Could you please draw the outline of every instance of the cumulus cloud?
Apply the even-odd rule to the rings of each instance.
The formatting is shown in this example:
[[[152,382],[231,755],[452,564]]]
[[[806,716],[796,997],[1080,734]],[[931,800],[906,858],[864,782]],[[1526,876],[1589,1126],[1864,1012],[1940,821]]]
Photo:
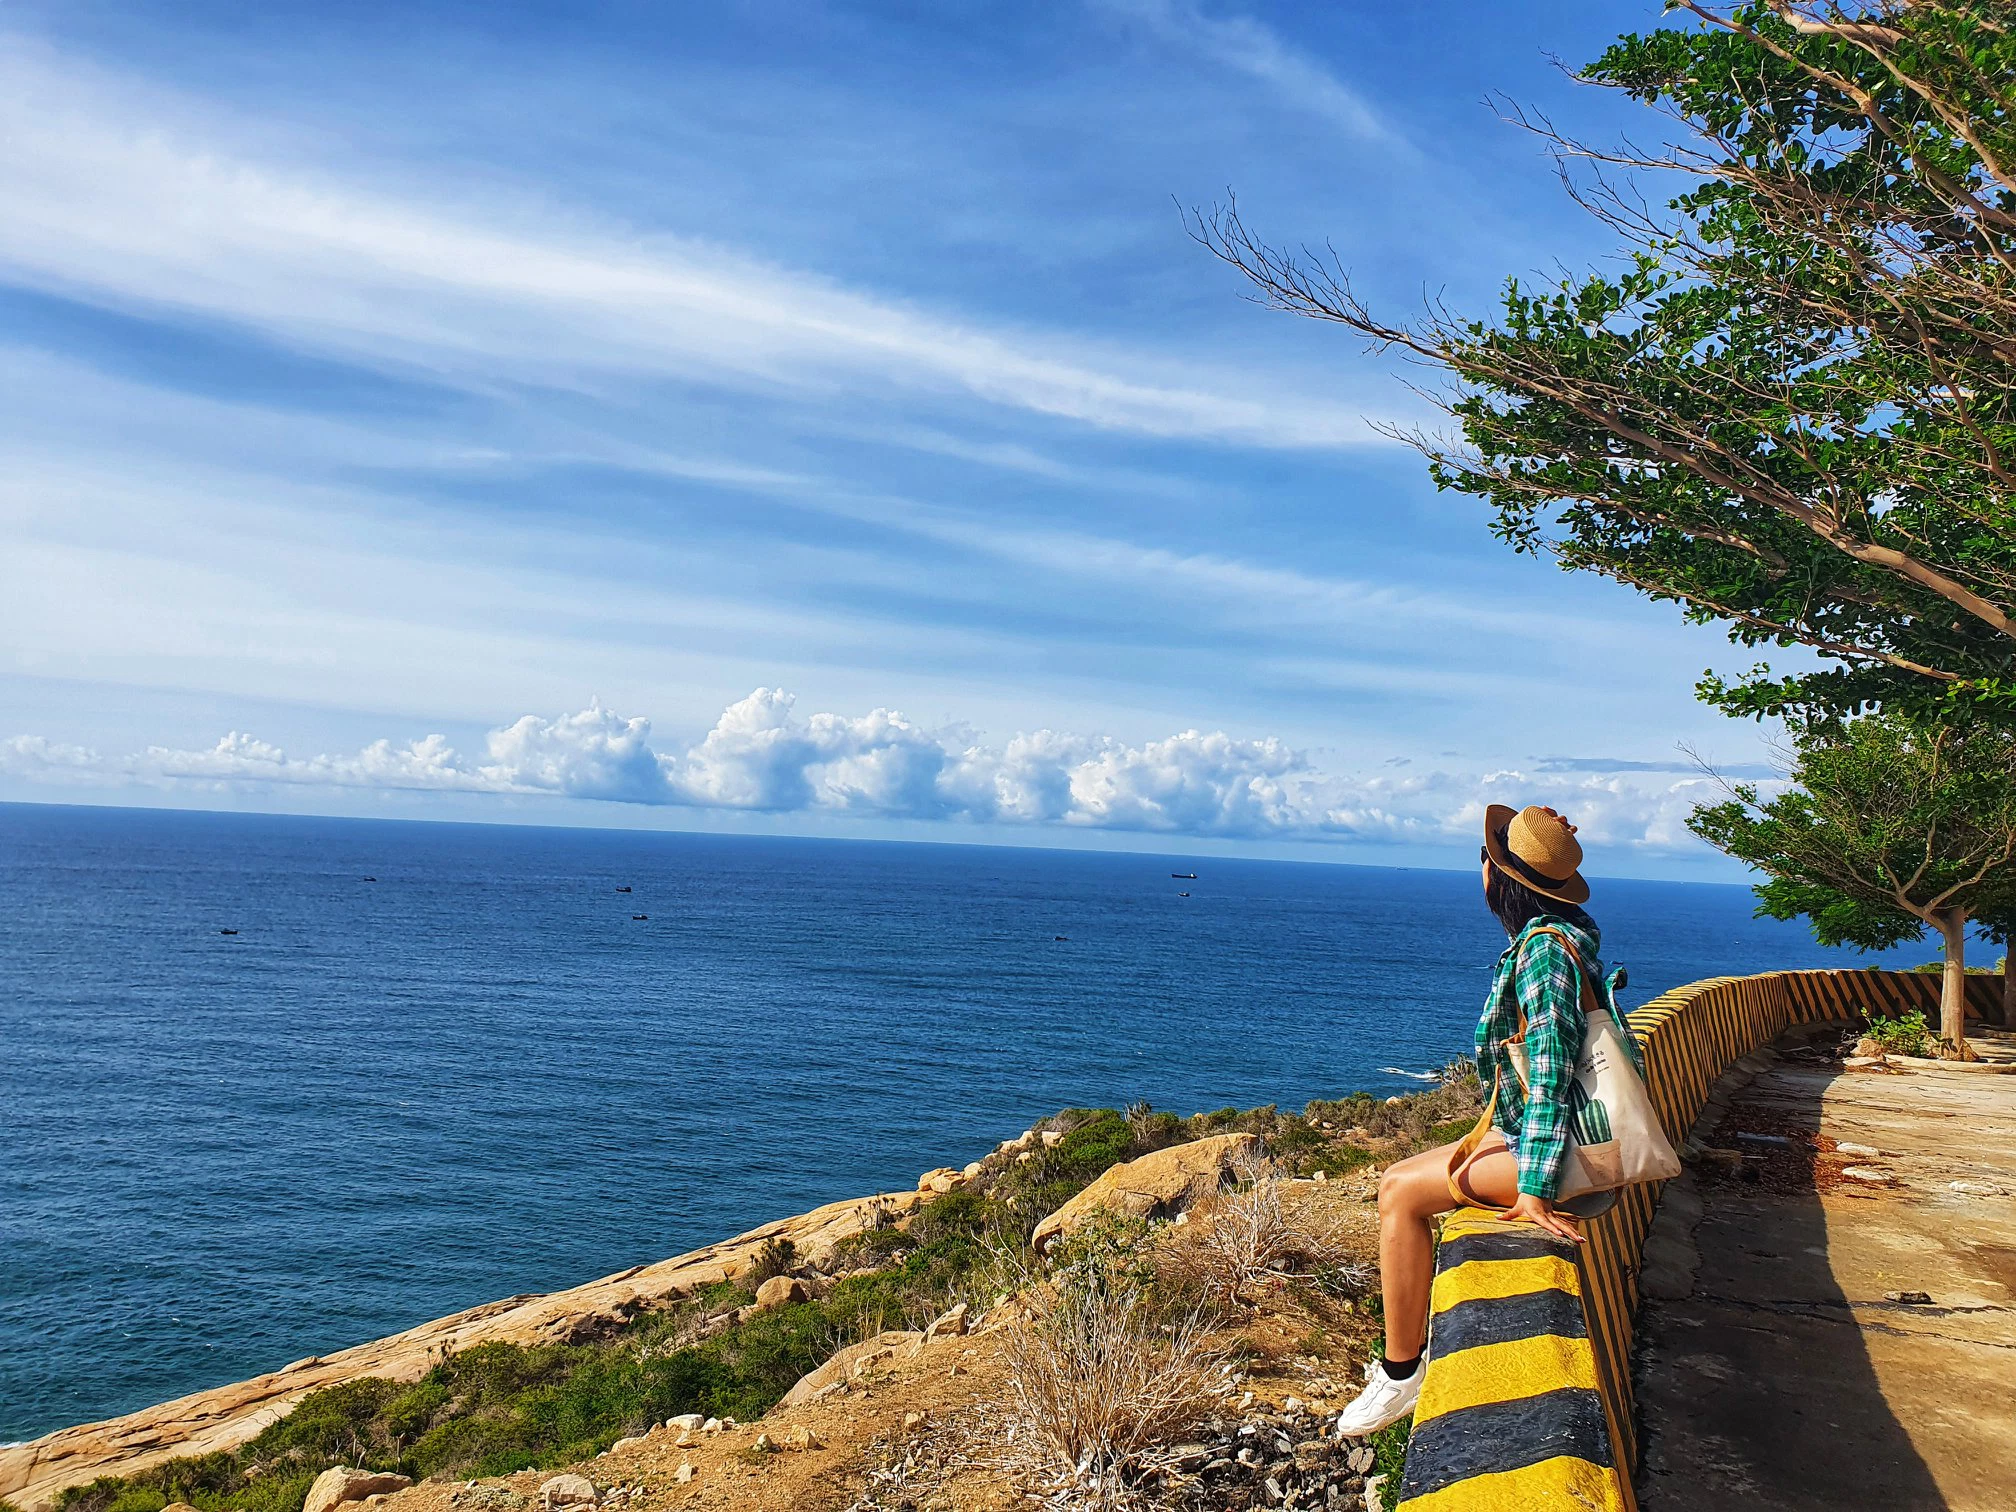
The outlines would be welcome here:
[[[195,786],[252,791],[275,785],[561,797],[624,804],[1127,831],[1209,838],[1451,844],[1476,835],[1487,803],[1547,802],[1573,816],[1590,843],[1667,851],[1694,848],[1684,822],[1692,806],[1715,796],[1713,780],[1626,769],[1597,772],[1510,769],[1478,774],[1381,766],[1365,776],[1331,772],[1280,740],[1191,730],[1141,744],[1043,729],[988,744],[960,726],[928,728],[893,710],[799,715],[793,694],[760,687],[724,710],[710,730],[692,744],[654,741],[651,721],[594,705],[553,719],[529,714],[489,732],[481,755],[464,755],[438,733],[401,745],[378,739],[354,754],[297,756],[244,732],[232,732],[202,751],[154,746],[122,758],[28,734],[0,742],[0,774],[37,784]]]

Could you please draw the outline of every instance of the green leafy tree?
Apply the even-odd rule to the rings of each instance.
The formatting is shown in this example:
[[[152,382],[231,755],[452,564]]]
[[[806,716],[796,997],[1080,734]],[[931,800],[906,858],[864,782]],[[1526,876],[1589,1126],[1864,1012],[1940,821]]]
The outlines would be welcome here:
[[[1965,1052],[1965,939],[1975,909],[2003,904],[2016,851],[2016,740],[1999,727],[1926,727],[1892,714],[1794,725],[1793,787],[1767,799],[1755,784],[1735,786],[1726,801],[1697,808],[1688,822],[1696,834],[1768,875],[1757,888],[1761,914],[1783,919],[1806,917],[1821,943],[1879,949],[1920,937],[1929,925],[1944,945],[1940,1033],[1955,1054]]]
[[[1970,709],[2016,724],[2016,21],[2007,0],[1707,5],[1675,0],[1683,25],[1621,39],[1579,77],[1645,103],[1668,147],[1585,146],[1527,110],[1506,110],[1555,154],[1570,192],[1623,241],[1624,272],[1508,284],[1497,318],[1481,321],[1435,306],[1412,324],[1379,317],[1357,297],[1335,255],[1275,251],[1249,232],[1233,205],[1195,217],[1195,235],[1252,279],[1264,303],[1341,325],[1441,371],[1453,435],[1407,434],[1430,458],[1437,484],[1484,499],[1504,541],[1625,583],[1753,646],[1804,644],[1826,659],[1819,670],[1703,682],[1703,696],[1735,713],[1847,714],[1869,706]],[[1642,193],[1647,176],[1678,188],[1661,208]]]

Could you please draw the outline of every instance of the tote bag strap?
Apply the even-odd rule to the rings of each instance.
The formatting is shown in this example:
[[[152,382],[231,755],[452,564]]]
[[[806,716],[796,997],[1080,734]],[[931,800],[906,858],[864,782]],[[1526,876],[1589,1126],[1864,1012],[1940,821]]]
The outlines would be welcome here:
[[[1493,1204],[1472,1192],[1463,1178],[1468,1166],[1491,1131],[1500,1088],[1495,1075],[1491,1095],[1477,1123],[1452,1152],[1445,1178],[1450,1197],[1459,1206],[1503,1216],[1509,1213],[1509,1207]],[[1585,1015],[1594,1004],[1594,995],[1578,951],[1572,939],[1561,929],[1542,925],[1526,938],[1545,933],[1558,936],[1574,964],[1585,1007]],[[1529,1024],[1515,991],[1514,999],[1519,1028],[1515,1039],[1523,1039]]]
[[[1504,1216],[1509,1209],[1489,1203],[1470,1190],[1463,1179],[1468,1165],[1492,1130],[1496,1103],[1498,1098],[1498,1084],[1495,1077],[1491,1095],[1477,1123],[1452,1151],[1445,1177],[1448,1193],[1454,1205]]]

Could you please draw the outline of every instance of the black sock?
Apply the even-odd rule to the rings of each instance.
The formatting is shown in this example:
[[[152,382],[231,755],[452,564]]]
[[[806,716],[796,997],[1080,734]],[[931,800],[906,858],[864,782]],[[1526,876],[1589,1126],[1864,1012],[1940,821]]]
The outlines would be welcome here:
[[[1410,1378],[1420,1366],[1422,1356],[1418,1353],[1413,1357],[1403,1361],[1396,1361],[1389,1358],[1383,1360],[1382,1369],[1390,1380],[1404,1380]]]

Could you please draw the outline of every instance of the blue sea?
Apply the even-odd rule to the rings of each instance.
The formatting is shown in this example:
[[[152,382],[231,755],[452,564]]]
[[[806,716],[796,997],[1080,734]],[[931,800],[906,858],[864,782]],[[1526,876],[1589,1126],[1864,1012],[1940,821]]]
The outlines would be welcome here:
[[[1144,1100],[1178,1113],[1414,1087],[1410,1078],[1463,1051],[1502,935],[1481,906],[1475,873],[1069,851],[0,805],[0,1441],[104,1417],[376,1337],[485,1300],[571,1285],[853,1194],[913,1186],[919,1170],[968,1161],[1058,1107]],[[1703,975],[1847,962],[1813,945],[1803,928],[1754,920],[1745,887],[1602,882],[1594,903],[1610,959],[1630,966],[1629,1003]]]

